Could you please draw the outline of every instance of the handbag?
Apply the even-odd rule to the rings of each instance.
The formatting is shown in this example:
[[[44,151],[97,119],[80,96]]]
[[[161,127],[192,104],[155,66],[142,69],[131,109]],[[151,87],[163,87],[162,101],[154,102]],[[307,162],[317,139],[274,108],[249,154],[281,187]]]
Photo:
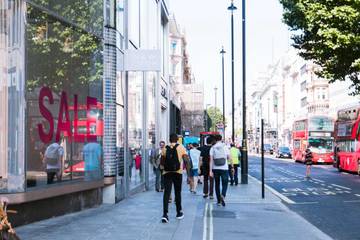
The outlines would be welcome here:
[[[214,165],[217,166],[222,166],[226,164],[226,159],[224,158],[215,158],[214,161]]]

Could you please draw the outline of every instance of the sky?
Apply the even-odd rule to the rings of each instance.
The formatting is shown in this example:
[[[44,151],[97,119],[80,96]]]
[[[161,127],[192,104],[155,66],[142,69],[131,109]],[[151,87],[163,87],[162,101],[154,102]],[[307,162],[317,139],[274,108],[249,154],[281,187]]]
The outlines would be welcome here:
[[[225,102],[227,107],[226,114],[228,114],[231,109],[231,26],[230,28],[231,15],[227,8],[231,2],[230,0],[171,0],[170,5],[170,12],[174,14],[177,21],[180,26],[185,29],[188,43],[188,50],[190,58],[190,64],[197,83],[204,82],[205,104],[215,105],[215,93],[214,88],[218,87],[217,96],[217,107],[222,108],[222,76],[221,57],[220,50],[223,45],[226,51],[225,60]],[[261,72],[265,71],[268,65],[280,58],[290,47],[291,42],[289,39],[291,35],[286,25],[282,23],[282,7],[278,0],[246,0],[247,54],[247,89]],[[235,68],[235,101],[236,103],[241,99],[242,83],[242,79],[241,22],[241,0],[233,0],[238,9],[234,12]]]

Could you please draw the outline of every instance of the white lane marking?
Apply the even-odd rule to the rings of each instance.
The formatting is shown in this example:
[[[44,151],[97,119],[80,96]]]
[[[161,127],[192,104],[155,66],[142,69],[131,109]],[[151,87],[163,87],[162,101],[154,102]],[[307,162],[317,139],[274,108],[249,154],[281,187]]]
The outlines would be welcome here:
[[[297,202],[294,204],[298,205],[302,205],[313,204],[317,204],[320,202]]]
[[[346,203],[360,203],[360,200],[349,200],[347,201],[343,201]]]
[[[213,204],[210,204],[210,221],[209,226],[210,224],[209,233],[210,233],[209,236],[209,240],[213,240]]]
[[[207,228],[208,228],[207,224],[208,220],[207,222],[208,216],[208,207],[209,203],[206,203],[205,208],[203,222],[203,240],[207,240]]]
[[[355,194],[355,196],[360,197],[360,194]]]
[[[353,190],[351,188],[345,187],[340,185],[334,184],[330,184],[333,186],[337,187],[348,190]]]
[[[275,195],[281,199],[282,200],[289,204],[294,204],[295,202],[291,200],[271,187],[269,185],[265,184],[265,187]],[[251,178],[261,184],[261,182],[257,179],[254,177],[250,175],[247,175]]]

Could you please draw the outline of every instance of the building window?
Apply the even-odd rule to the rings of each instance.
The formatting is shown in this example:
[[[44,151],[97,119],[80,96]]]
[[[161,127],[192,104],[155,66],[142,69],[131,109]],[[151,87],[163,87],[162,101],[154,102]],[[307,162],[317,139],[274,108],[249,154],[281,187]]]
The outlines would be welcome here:
[[[132,1],[128,1],[128,17],[129,21],[128,28],[129,39],[135,47],[140,47],[140,4],[139,0],[130,0]]]
[[[301,91],[305,91],[306,89],[306,81],[303,81],[300,86],[301,87]]]
[[[176,72],[177,64],[173,63],[175,64],[172,64],[172,75],[175,76],[176,74]]]
[[[307,97],[305,97],[301,99],[301,107],[305,107],[307,104]]]
[[[172,55],[175,55],[176,53],[177,42],[175,41],[174,40],[171,44],[171,47]]]
[[[77,28],[50,14],[28,4],[27,9],[26,44],[26,99],[27,103],[26,114],[26,151],[27,171],[26,175],[28,187],[37,187],[50,184],[82,179],[89,180],[102,179],[102,154],[103,120],[103,64],[102,51],[103,41],[93,33]],[[103,11],[98,16],[94,15],[87,19],[87,11],[82,12],[85,7],[80,4],[66,4],[57,12],[66,17],[68,12],[78,12],[77,21],[84,21],[83,24],[89,24],[94,17],[103,23]],[[96,14],[97,10],[91,7],[102,7],[102,1],[95,0],[98,4],[88,6],[90,11]],[[47,38],[39,37],[39,29],[44,29]]]
[[[326,88],[322,88],[322,99],[325,100],[327,95],[326,92]]]
[[[307,65],[305,64],[301,67],[300,72],[300,74],[303,75],[307,72]]]

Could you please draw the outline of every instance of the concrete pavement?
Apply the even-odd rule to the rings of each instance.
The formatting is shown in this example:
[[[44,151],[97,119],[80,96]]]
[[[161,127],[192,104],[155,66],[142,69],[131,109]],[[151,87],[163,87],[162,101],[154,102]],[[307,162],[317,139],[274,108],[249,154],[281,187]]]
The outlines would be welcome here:
[[[50,239],[54,240],[75,239],[89,240],[96,239],[124,239],[128,240],[137,239],[162,239],[166,240],[201,239],[240,239],[295,240],[306,240],[311,239],[326,240],[331,239],[297,214],[291,211],[270,191],[266,191],[266,200],[261,200],[260,184],[250,177],[248,185],[230,186],[226,200],[226,207],[220,207],[216,205],[216,201],[205,200],[200,193],[202,185],[199,185],[197,196],[189,193],[187,184],[183,186],[183,206],[185,217],[182,221],[175,218],[176,213],[175,204],[171,204],[169,215],[170,223],[164,224],[160,222],[162,211],[162,194],[154,191],[150,191],[137,194],[115,205],[103,205],[98,208],[88,210],[27,225],[16,229],[19,236],[23,239],[29,240],[36,239]]]

